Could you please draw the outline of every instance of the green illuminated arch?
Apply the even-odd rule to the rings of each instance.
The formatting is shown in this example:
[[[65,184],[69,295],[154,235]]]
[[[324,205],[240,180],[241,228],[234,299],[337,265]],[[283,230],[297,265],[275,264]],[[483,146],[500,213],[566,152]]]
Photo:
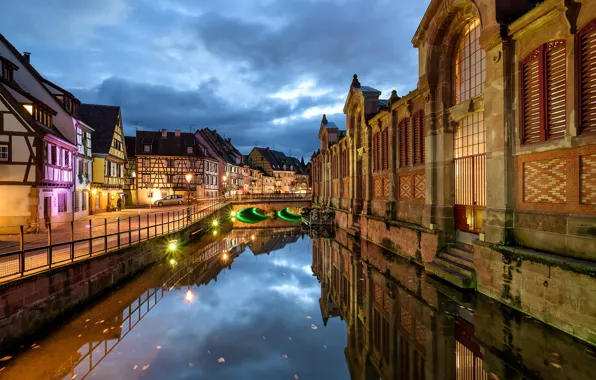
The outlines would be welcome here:
[[[285,208],[285,209],[276,212],[277,217],[283,220],[290,222],[297,223],[302,222],[302,218],[301,215],[297,214],[294,213],[289,210],[289,208]]]
[[[244,223],[252,224],[261,222],[269,218],[269,216],[263,214],[256,208],[246,208],[236,212],[236,219]]]

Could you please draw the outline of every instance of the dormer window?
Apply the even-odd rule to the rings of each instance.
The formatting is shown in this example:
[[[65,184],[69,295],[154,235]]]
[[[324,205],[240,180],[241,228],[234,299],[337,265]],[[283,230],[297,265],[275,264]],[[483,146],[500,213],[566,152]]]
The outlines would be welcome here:
[[[2,67],[1,74],[3,79],[9,82],[13,82],[14,78],[14,71],[19,69],[18,68],[18,67],[11,62],[7,60],[0,57],[0,63]]]
[[[151,151],[151,145],[149,144],[145,144],[143,147],[143,151],[146,153],[150,153]]]
[[[188,146],[190,147],[187,147],[187,152],[188,154],[192,154],[194,151],[194,150],[192,146]]]

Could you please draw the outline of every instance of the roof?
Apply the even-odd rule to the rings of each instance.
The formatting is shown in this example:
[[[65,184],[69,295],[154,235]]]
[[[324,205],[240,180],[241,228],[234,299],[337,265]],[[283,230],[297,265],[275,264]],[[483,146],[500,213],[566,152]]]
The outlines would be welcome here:
[[[242,155],[232,144],[230,138],[226,139],[219,135],[216,130],[211,130],[208,128],[204,128],[197,131],[214,152],[224,161],[229,164],[236,165],[242,164]],[[241,162],[236,162],[238,158]]]
[[[361,92],[374,93],[380,93],[382,92],[378,90],[369,86],[361,86],[358,88]]]
[[[134,136],[124,136],[126,149],[128,159],[129,158],[137,157],[136,156],[135,150],[136,146],[136,137]]]
[[[337,124],[333,122],[327,122],[327,124],[325,124],[325,126],[327,129],[338,128]]]
[[[166,132],[166,137],[162,137],[162,132],[150,131],[136,131],[136,146],[135,151],[137,156],[147,155],[168,156],[186,156],[205,157],[203,150],[198,148],[201,146],[194,134],[180,132],[178,137],[174,132]],[[151,152],[148,153],[144,151],[144,145],[151,145]],[[192,153],[187,153],[187,147],[195,147]]]
[[[92,140],[92,152],[105,154],[109,153],[113,138],[115,129],[119,122],[120,114],[120,106],[114,106],[90,104],[81,104],[79,110],[79,118],[95,130]]]
[[[268,148],[262,148],[256,147],[253,149],[257,150],[270,165],[273,170],[279,170],[294,171],[300,174],[301,170],[301,166],[300,162],[296,157],[292,157],[286,156],[283,152],[272,150]],[[289,169],[291,165],[293,168]],[[284,164],[286,166],[284,169]]]

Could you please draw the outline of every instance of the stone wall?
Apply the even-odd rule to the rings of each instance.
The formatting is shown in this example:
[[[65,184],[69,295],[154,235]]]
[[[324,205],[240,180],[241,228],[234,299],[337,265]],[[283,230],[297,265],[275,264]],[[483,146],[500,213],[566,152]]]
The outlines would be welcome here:
[[[8,347],[21,339],[38,331],[51,322],[127,278],[132,276],[165,255],[167,243],[170,239],[185,241],[189,240],[194,232],[200,229],[204,226],[200,223],[171,235],[152,239],[124,249],[96,256],[62,266],[0,285],[0,347]],[[218,211],[222,215],[229,214],[229,209],[225,208]],[[211,218],[206,218],[203,223],[208,223]]]
[[[596,264],[590,262],[563,258],[553,255],[548,255],[527,249],[505,247],[476,242],[474,253],[474,258],[477,275],[477,287],[479,292],[496,299],[509,306],[529,314],[536,318],[596,345],[596,282],[593,278],[596,274]]]
[[[415,226],[393,221],[386,223],[383,219],[369,216],[361,217],[361,234],[362,238],[386,248],[388,250],[420,263],[432,261],[437,253],[438,243],[438,235],[429,230]]]

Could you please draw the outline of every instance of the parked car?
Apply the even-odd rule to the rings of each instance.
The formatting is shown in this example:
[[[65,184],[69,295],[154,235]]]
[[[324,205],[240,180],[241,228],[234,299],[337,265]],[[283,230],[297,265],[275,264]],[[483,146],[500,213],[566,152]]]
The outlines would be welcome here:
[[[180,205],[184,203],[184,196],[182,195],[176,194],[174,195],[170,195],[162,199],[157,200],[152,203],[157,206],[173,205],[180,204]]]

